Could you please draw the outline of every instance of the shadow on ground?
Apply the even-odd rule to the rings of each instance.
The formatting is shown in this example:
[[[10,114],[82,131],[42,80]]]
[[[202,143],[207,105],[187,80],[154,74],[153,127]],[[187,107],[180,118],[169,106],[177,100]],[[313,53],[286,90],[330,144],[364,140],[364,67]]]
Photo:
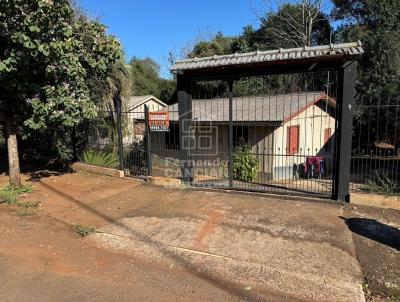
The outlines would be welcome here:
[[[389,225],[384,224],[373,219],[361,218],[347,218],[341,217],[345,220],[346,224],[351,231],[357,234],[380,243],[400,251],[400,230],[396,228]]]
[[[63,175],[67,173],[72,173],[69,163],[62,161],[54,159],[44,159],[32,161],[33,160],[24,160],[24,158],[20,158],[20,169],[21,173],[29,175],[28,181],[38,181],[43,178],[54,176],[59,176]],[[8,171],[7,154],[3,152],[0,152],[0,175],[3,174],[8,175]]]

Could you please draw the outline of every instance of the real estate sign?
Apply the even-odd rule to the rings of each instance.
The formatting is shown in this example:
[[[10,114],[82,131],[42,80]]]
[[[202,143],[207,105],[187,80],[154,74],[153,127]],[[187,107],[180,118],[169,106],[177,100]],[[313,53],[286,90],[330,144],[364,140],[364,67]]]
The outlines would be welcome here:
[[[169,117],[168,112],[149,112],[149,125],[150,131],[169,131]]]

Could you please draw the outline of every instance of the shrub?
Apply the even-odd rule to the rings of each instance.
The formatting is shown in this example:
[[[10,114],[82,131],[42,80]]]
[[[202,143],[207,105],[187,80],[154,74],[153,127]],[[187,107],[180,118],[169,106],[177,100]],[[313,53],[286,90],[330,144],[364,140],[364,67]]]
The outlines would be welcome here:
[[[8,186],[4,187],[0,190],[0,203],[4,203],[12,205],[17,203],[18,199],[19,196],[26,193],[30,193],[33,191],[33,187],[31,185],[27,185],[19,187],[17,187],[13,185],[6,185]]]
[[[94,232],[95,232],[95,228],[91,226],[79,225],[74,225],[73,228],[77,234],[81,236],[81,237],[85,237]]]
[[[233,156],[233,175],[234,179],[241,181],[254,181],[258,174],[259,166],[259,162],[252,153],[251,147],[248,145],[243,143],[236,147]]]
[[[395,181],[391,180],[387,174],[383,172],[382,176],[378,174],[378,172],[375,173],[375,178],[371,180],[372,179],[368,180],[368,181],[364,188],[366,191],[380,193],[392,194],[396,194],[400,193],[400,185]]]
[[[119,165],[119,160],[117,155],[111,152],[102,151],[94,150],[86,150],[88,151],[84,151],[84,152],[80,158],[80,162],[81,161],[85,163],[103,167],[113,168],[117,168]]]

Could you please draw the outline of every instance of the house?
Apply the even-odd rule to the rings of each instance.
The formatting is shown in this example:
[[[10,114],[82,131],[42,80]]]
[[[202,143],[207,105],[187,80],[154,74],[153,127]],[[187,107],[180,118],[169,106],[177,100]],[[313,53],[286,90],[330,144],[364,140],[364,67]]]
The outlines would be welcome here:
[[[242,143],[248,144],[259,163],[259,179],[276,180],[298,177],[301,172],[299,168],[305,165],[307,158],[314,156],[319,156],[324,159],[328,169],[332,166],[335,126],[335,112],[336,102],[323,92],[306,92],[256,97],[234,97],[232,104],[233,139],[234,147]],[[214,177],[223,177],[226,172],[229,155],[229,99],[225,98],[217,99],[196,99],[192,101],[192,132],[187,134],[194,138],[194,145],[190,149],[190,157],[194,162],[198,173],[207,174]],[[172,156],[179,157],[179,152],[172,152],[180,149],[181,145],[179,133],[178,103],[162,109],[169,112],[170,120],[170,132],[152,132],[152,145],[154,156],[165,157],[166,152],[161,150],[171,151]],[[210,172],[210,166],[218,167],[216,171]],[[201,168],[205,169],[202,173]]]
[[[144,96],[133,96],[126,100],[125,105],[125,115],[128,122],[127,132],[124,137],[124,143],[127,144],[131,143],[134,141],[139,141],[143,140],[145,131],[145,106],[148,106],[150,112],[162,110],[160,109],[167,107],[167,104],[166,104],[157,98],[151,95],[146,95]]]

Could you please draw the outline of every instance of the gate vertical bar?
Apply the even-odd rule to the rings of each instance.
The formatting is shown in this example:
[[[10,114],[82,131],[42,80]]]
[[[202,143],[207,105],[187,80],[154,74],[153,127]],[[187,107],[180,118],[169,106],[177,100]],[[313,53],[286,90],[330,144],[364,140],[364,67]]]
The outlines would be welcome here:
[[[147,172],[148,176],[151,176],[152,174],[152,163],[151,144],[150,126],[149,123],[149,110],[148,105],[146,105],[144,106],[145,114],[145,123],[146,138],[145,140],[146,144],[146,148],[147,168]]]
[[[338,106],[337,115],[336,143],[335,154],[335,169],[334,184],[333,199],[340,201],[350,202],[349,190],[350,178],[351,154],[353,115],[353,110],[355,91],[355,86],[357,63],[357,61],[345,63],[347,64],[339,70],[339,83],[337,106]]]
[[[123,147],[123,143],[122,124],[122,103],[120,98],[117,103],[117,124],[118,140],[119,166],[120,170],[124,170],[124,162]]]
[[[228,148],[229,156],[229,188],[233,188],[233,81],[231,77],[229,80],[229,135],[229,139],[228,137],[229,143],[229,150]]]
[[[178,99],[179,123],[180,148],[181,174],[182,182],[186,185],[191,185],[193,181],[194,177],[193,172],[193,164],[190,157],[191,153],[191,149],[194,143],[193,139],[192,128],[192,99],[191,92],[192,94],[191,80],[187,78],[182,75],[177,75]]]

